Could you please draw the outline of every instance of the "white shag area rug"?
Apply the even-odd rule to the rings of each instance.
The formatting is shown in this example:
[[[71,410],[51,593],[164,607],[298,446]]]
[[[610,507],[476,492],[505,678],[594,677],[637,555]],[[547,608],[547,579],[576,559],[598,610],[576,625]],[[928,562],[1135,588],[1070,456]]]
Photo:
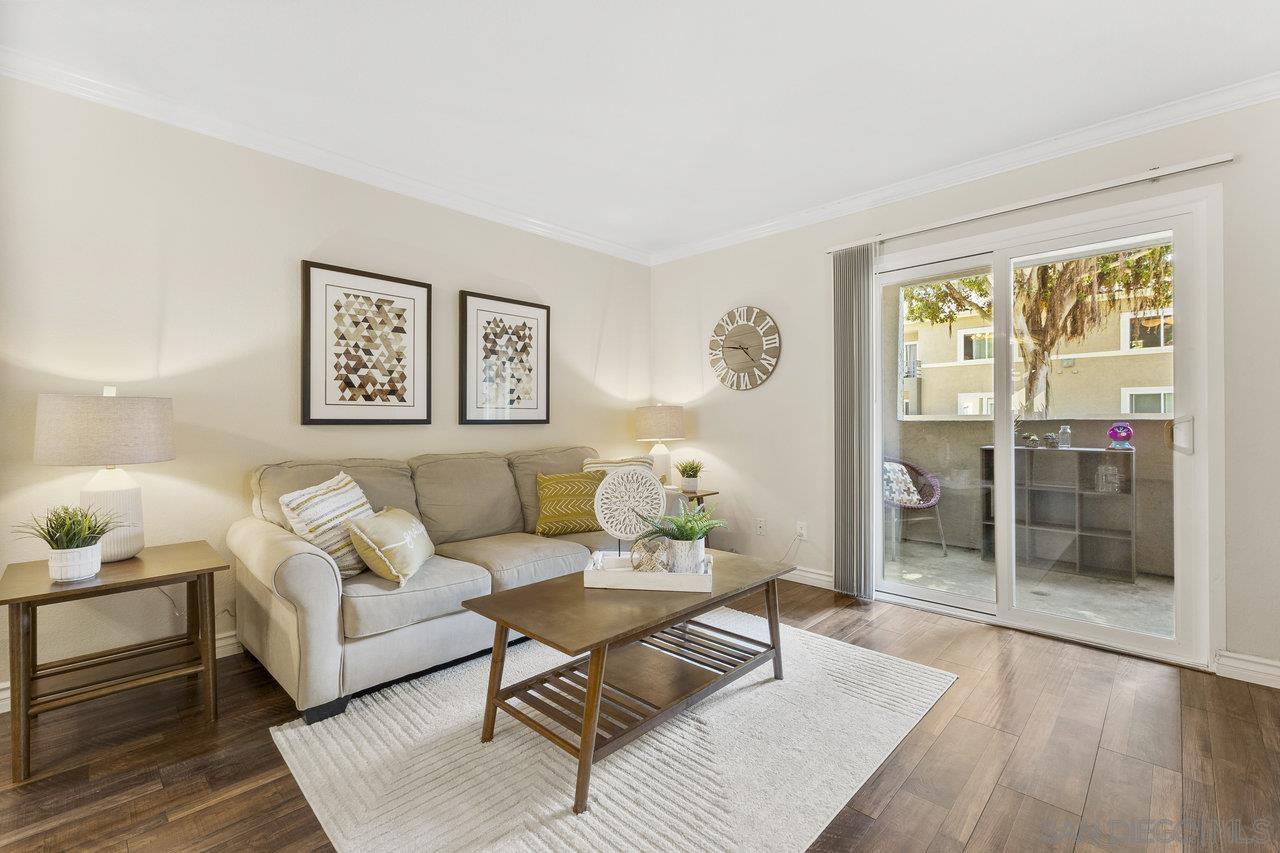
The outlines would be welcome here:
[[[775,681],[767,663],[594,765],[588,813],[572,814],[576,760],[500,710],[493,742],[479,740],[490,658],[483,657],[357,698],[344,714],[308,727],[300,720],[271,729],[273,738],[331,841],[339,851],[479,850],[509,851],[803,851],[952,683],[952,674],[782,625],[784,681]],[[503,684],[526,678],[566,660],[561,654],[531,641],[509,648]],[[767,642],[767,622],[758,617],[723,608],[699,619]]]

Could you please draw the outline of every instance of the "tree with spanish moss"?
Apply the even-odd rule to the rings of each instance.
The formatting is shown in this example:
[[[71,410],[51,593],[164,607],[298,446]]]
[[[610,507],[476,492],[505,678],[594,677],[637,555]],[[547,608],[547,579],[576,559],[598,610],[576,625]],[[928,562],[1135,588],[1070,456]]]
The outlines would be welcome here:
[[[1019,414],[1022,418],[1048,414],[1050,359],[1063,344],[1079,340],[1103,326],[1112,314],[1121,310],[1137,312],[1169,308],[1173,297],[1172,247],[1166,244],[1014,269],[1014,335],[1023,364],[1024,411]],[[910,321],[951,326],[963,313],[972,312],[991,322],[992,286],[990,274],[913,285],[903,289],[905,316]],[[1044,411],[1033,411],[1037,395],[1043,393]]]

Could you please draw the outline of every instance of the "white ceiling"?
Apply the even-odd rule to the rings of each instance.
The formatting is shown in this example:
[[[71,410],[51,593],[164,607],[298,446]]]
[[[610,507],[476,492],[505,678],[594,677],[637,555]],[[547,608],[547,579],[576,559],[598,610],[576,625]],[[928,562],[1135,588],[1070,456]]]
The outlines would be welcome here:
[[[1001,0],[876,3],[719,0],[619,2],[483,2],[199,0],[10,0],[0,3],[0,69],[502,221],[643,261],[672,257],[848,197],[872,198],[928,173],[977,174],[974,161],[1184,98],[1280,71],[1280,5],[1271,0],[1211,4],[1198,0],[1087,0],[1048,4]]]

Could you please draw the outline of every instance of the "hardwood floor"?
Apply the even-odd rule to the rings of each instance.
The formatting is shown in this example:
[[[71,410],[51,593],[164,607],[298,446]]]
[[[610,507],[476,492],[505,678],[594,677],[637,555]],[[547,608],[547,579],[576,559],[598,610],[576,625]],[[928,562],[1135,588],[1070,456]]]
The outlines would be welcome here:
[[[1276,843],[1243,845],[1244,835],[1270,820],[1270,839],[1280,838],[1280,691],[1016,632],[882,603],[862,603],[829,591],[783,582],[781,600],[783,620],[791,625],[954,672],[958,680],[826,828],[811,850],[952,850],[1277,849]],[[220,660],[221,719],[205,724],[194,681],[155,685],[42,716],[34,728],[33,779],[23,785],[0,784],[0,849],[329,850],[328,841],[272,742],[267,728],[298,716],[289,699],[257,663],[240,656]],[[1181,845],[1160,833],[1175,824],[1187,826]],[[763,614],[763,596],[740,604],[741,609]]]

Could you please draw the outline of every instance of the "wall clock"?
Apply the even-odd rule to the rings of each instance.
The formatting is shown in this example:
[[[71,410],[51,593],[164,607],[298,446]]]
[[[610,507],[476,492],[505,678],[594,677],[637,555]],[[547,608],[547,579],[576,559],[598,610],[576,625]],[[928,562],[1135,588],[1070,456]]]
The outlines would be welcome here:
[[[712,331],[708,346],[709,363],[721,383],[732,390],[748,390],[758,387],[770,377],[777,365],[781,350],[780,332],[775,320],[766,312],[754,306],[740,306],[729,311],[721,317]]]

